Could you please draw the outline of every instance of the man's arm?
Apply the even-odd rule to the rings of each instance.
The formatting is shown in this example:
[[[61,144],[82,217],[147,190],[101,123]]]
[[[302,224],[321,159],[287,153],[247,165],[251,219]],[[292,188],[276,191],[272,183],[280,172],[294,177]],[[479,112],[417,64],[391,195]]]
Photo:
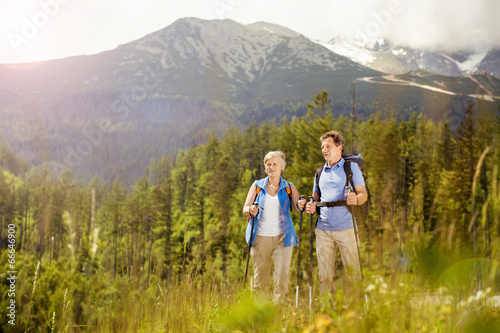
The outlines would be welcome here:
[[[366,193],[366,190],[364,186],[362,185],[359,185],[354,187],[354,190],[355,188],[357,194],[355,195],[356,197],[356,202],[351,202],[353,203],[348,202],[347,204],[352,205],[361,205],[365,203],[368,198],[368,193]]]
[[[355,193],[352,193],[347,197],[348,205],[361,205],[367,201],[368,195],[366,190],[363,176],[359,167],[357,163],[351,163],[351,170],[353,174],[353,178],[354,186]]]

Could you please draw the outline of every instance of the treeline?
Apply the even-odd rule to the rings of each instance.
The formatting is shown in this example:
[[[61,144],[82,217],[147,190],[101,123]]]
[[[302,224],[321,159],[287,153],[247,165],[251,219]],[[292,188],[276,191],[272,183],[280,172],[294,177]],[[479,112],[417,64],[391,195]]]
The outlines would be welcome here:
[[[15,225],[15,253],[17,324],[21,327],[60,327],[95,326],[106,311],[121,311],[113,306],[123,293],[142,293],[152,285],[167,289],[172,281],[188,276],[214,276],[219,279],[242,280],[247,248],[243,238],[247,220],[241,212],[247,192],[253,181],[265,176],[262,159],[268,151],[280,149],[286,153],[287,165],[283,178],[294,183],[301,194],[311,195],[314,171],[324,162],[320,148],[319,136],[332,128],[341,131],[346,139],[345,152],[363,153],[371,206],[367,226],[360,226],[362,234],[361,255],[364,269],[416,269],[419,263],[412,259],[410,245],[441,250],[443,256],[472,256],[493,258],[498,256],[498,242],[492,241],[500,235],[500,192],[498,167],[500,163],[500,117],[496,114],[482,114],[470,104],[463,111],[463,118],[458,128],[451,128],[448,123],[437,124],[416,113],[407,121],[399,122],[394,118],[382,119],[375,114],[363,122],[343,116],[334,118],[328,108],[328,97],[318,95],[305,116],[260,124],[253,123],[243,131],[230,127],[221,139],[211,134],[205,144],[181,150],[173,157],[166,155],[153,161],[133,187],[125,188],[119,175],[110,184],[96,177],[87,186],[72,178],[70,169],[55,177],[47,165],[29,168],[4,145],[0,146],[0,231],[2,276],[10,270],[8,225]],[[8,285],[3,278],[1,285],[1,317],[6,318]],[[307,280],[307,262],[303,262],[300,275]],[[303,234],[309,235],[308,223],[303,224]],[[298,231],[298,215],[293,211],[293,218]],[[308,243],[301,248],[307,259]]]

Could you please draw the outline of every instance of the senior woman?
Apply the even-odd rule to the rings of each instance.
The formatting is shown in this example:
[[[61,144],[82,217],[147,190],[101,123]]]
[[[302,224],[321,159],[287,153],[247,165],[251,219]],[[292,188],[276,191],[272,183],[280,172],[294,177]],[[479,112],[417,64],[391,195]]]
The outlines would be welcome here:
[[[273,280],[274,284],[273,303],[285,303],[288,290],[289,272],[293,247],[299,243],[290,214],[290,204],[298,212],[297,203],[299,196],[298,192],[294,185],[285,181],[281,176],[286,166],[285,155],[280,151],[271,151],[264,158],[265,170],[268,176],[253,183],[248,192],[243,210],[243,214],[254,216],[247,225],[246,234],[247,243],[252,239],[251,253],[254,271],[254,278],[253,291],[265,292],[268,288],[271,272],[271,267],[274,261],[274,269]],[[251,238],[252,223],[256,223],[253,236]],[[252,204],[258,201],[258,206]]]

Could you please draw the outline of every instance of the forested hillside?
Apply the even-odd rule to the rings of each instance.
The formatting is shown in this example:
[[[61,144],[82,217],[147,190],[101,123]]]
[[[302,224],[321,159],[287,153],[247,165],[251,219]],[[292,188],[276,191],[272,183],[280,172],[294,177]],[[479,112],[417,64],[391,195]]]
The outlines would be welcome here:
[[[54,176],[48,164],[32,168],[3,144],[0,148],[0,188],[1,307],[2,331],[136,332],[141,331],[217,331],[224,314],[235,306],[237,297],[231,292],[242,288],[247,247],[244,238],[246,219],[241,212],[247,192],[253,181],[264,176],[262,159],[269,150],[285,151],[288,165],[282,177],[296,185],[301,194],[311,195],[314,171],[324,162],[320,149],[319,135],[332,129],[340,130],[346,138],[346,152],[362,152],[371,198],[368,226],[360,226],[362,266],[368,281],[377,274],[388,278],[391,287],[398,289],[397,273],[411,274],[413,283],[433,289],[439,288],[438,278],[452,265],[466,258],[499,259],[500,207],[500,119],[498,114],[483,114],[469,105],[464,105],[456,132],[445,122],[437,124],[422,115],[414,114],[405,122],[373,115],[365,121],[355,121],[345,116],[334,118],[327,104],[312,104],[305,116],[273,122],[253,123],[244,130],[229,128],[221,139],[211,134],[206,143],[180,151],[173,157],[165,155],[154,160],[132,187],[125,187],[119,175],[110,183],[96,177],[85,186],[67,171]],[[336,310],[317,306],[310,314],[305,310],[283,318],[281,325],[291,331],[303,330],[322,313],[326,313],[332,325],[348,325],[335,317]],[[473,288],[460,290],[463,295],[487,286],[497,291],[498,274],[495,269],[492,274],[471,277]],[[8,306],[15,299],[15,327],[7,323]],[[4,277],[16,271],[15,296],[9,297],[10,283]],[[308,259],[301,262],[300,275],[305,286],[308,279]],[[368,319],[376,326],[384,320],[371,311]],[[295,248],[290,276],[296,276],[297,254]],[[309,243],[305,240],[301,248],[304,258],[308,258]],[[412,310],[409,304],[400,307],[406,316]],[[309,223],[303,223],[303,236],[309,235]],[[292,217],[298,231],[299,216],[294,212]],[[409,330],[419,326],[408,318]],[[295,282],[290,278],[290,299]],[[444,328],[454,324],[443,319]]]

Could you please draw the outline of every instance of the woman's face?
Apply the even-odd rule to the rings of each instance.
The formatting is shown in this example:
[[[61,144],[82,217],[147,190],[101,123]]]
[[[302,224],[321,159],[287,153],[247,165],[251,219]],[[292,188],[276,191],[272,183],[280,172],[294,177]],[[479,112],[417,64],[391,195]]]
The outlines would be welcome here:
[[[265,166],[266,173],[270,176],[281,176],[282,168],[282,166],[278,158],[279,157],[272,157],[266,161]]]

